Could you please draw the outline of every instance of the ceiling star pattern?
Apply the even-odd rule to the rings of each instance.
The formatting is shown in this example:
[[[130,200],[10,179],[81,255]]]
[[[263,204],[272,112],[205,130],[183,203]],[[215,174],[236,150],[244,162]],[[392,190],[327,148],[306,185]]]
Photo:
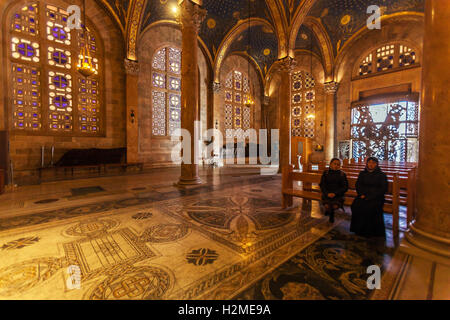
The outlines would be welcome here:
[[[304,25],[303,24],[299,30],[296,40],[295,47],[296,50],[306,50],[311,51],[311,44],[312,46],[312,51],[320,57],[322,56],[322,55],[319,42],[314,34],[311,30],[311,29]],[[311,38],[312,40],[312,45],[311,42]]]
[[[383,15],[389,15],[395,13],[407,11],[412,12],[424,12],[424,4],[425,0],[318,0],[310,11],[309,15],[320,19],[326,30],[329,36],[333,46],[335,56],[343,46],[355,33],[366,25],[367,20],[370,16],[367,12],[367,8],[371,5],[378,5],[381,9]]]
[[[278,54],[278,46],[277,37],[272,29],[270,29],[266,26],[259,25],[257,26],[253,26],[241,33],[232,44],[229,49],[229,53],[246,53],[254,59],[261,71],[264,77],[272,64],[277,60]]]

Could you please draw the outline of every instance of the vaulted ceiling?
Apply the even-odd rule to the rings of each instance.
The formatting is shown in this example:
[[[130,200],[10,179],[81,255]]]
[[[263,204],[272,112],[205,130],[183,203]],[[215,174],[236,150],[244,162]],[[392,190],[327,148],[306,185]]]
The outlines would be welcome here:
[[[364,27],[369,16],[366,9],[371,5],[378,5],[381,9],[384,18],[397,15],[423,13],[425,0],[203,0],[203,6],[207,11],[207,15],[202,23],[199,36],[212,66],[217,68],[218,57],[234,53],[249,57],[264,78],[275,61],[297,50],[311,51],[326,62],[331,63],[350,39]],[[131,59],[135,58],[136,43],[140,33],[155,25],[163,23],[176,25],[176,19],[172,9],[177,4],[177,0],[95,0],[101,3],[115,20],[122,31],[127,42],[127,56]]]

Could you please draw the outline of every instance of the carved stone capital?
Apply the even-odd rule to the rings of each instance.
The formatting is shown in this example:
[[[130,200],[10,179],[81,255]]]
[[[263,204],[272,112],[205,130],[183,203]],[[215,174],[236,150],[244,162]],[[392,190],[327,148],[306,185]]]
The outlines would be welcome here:
[[[339,83],[334,81],[331,81],[326,83],[325,82],[324,87],[325,93],[330,95],[335,94],[338,88]]]
[[[125,59],[124,61],[125,71],[126,69],[126,74],[131,75],[137,76],[139,73],[139,64],[137,61],[133,61],[128,59]]]
[[[220,93],[221,91],[221,84],[217,82],[213,82],[213,92],[216,93]]]
[[[288,56],[278,60],[278,67],[279,71],[283,72],[292,73],[296,66],[297,66],[297,62],[292,57]]]
[[[265,95],[263,97],[263,104],[265,105],[269,105],[270,101],[270,97]]]
[[[181,28],[193,28],[198,34],[201,24],[206,16],[207,11],[199,6],[198,4],[189,0],[185,0],[180,3],[180,13],[177,18],[177,23],[181,24]]]

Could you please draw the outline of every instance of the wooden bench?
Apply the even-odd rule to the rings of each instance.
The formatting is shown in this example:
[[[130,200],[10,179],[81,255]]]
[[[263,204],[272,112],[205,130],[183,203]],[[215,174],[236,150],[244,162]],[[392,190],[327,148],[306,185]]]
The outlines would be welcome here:
[[[289,165],[282,168],[282,206],[284,209],[293,205],[293,197],[297,197],[309,200],[321,201],[321,193],[313,191],[312,184],[319,184],[321,179],[321,173],[315,173],[294,171],[294,165]],[[386,194],[388,196],[390,195],[391,200],[390,202],[386,200],[383,207],[384,212],[392,214],[392,221],[393,235],[397,240],[399,236],[399,224],[400,186],[398,174],[394,174],[392,179],[388,180],[388,190]],[[355,198],[356,196],[356,185],[357,177],[347,177],[349,188],[345,195],[344,201],[344,205],[350,206]],[[294,181],[302,181],[303,190],[295,189],[294,186]]]

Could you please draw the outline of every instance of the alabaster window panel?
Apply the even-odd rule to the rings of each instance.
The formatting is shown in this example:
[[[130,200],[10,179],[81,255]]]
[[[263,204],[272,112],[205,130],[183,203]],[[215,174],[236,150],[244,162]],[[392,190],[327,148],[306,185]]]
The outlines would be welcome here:
[[[364,76],[377,73],[410,66],[417,64],[417,56],[415,50],[407,45],[395,43],[397,44],[389,44],[379,47],[371,52],[360,61],[357,71],[357,76]]]
[[[297,71],[292,74],[291,83],[292,84],[291,91],[291,118],[292,136],[297,136],[313,138],[315,133],[315,105],[316,99],[315,80],[310,73],[302,71]]]
[[[13,130],[42,135],[87,135],[98,136],[102,134],[103,129],[102,82],[101,53],[98,47],[96,35],[91,26],[86,26],[86,31],[67,28],[67,22],[69,15],[65,10],[56,6],[39,2],[33,2],[14,10],[11,16],[9,38],[10,43],[9,58],[11,105],[11,121]],[[88,44],[92,63],[96,71],[93,75],[87,78],[78,73],[77,66],[82,61],[81,49]]]
[[[232,70],[227,76],[225,84],[225,99],[224,103],[225,109],[225,129],[239,129],[246,130],[252,127],[253,122],[253,106],[246,104],[251,94],[251,83],[248,77],[248,75],[241,71],[237,70]],[[231,134],[231,130],[230,132],[226,132],[227,136]]]
[[[152,132],[153,136],[165,136],[172,135],[176,129],[181,128],[181,50],[174,47],[165,47],[158,50],[154,55],[152,61]]]

